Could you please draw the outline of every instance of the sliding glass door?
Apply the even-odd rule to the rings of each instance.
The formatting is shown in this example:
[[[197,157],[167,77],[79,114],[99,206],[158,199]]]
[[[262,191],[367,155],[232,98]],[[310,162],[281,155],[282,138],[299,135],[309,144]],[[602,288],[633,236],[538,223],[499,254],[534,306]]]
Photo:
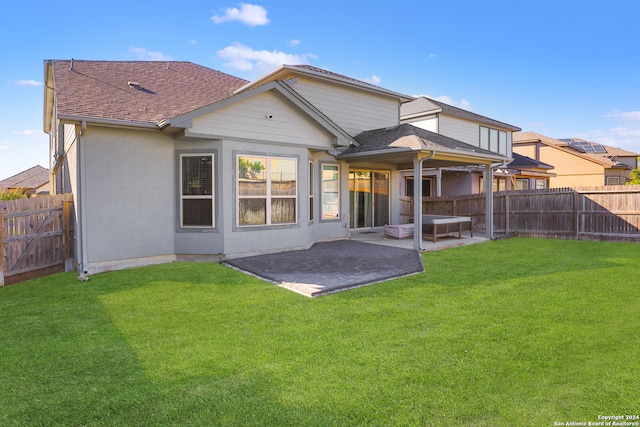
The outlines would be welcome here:
[[[378,171],[354,170],[349,173],[350,200],[350,228],[368,228],[382,226],[389,223],[389,183],[390,173],[386,171],[382,172]]]

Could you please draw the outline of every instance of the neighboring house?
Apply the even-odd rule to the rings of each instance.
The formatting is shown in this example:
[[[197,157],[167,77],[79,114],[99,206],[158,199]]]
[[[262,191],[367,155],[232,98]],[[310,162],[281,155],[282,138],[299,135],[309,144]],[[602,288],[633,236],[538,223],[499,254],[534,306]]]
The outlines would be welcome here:
[[[512,133],[522,130],[515,126],[502,122],[426,97],[419,97],[412,101],[404,103],[401,108],[401,122],[410,124],[466,143],[472,146],[487,150],[505,157],[511,157]],[[483,173],[481,169],[466,166],[462,167],[431,168],[423,171],[423,196],[446,196],[484,192]],[[413,180],[412,171],[408,171],[403,174],[405,185],[404,195],[412,195],[411,184]],[[500,179],[497,173],[494,182],[494,188],[502,190],[512,187],[502,188],[503,184],[510,184],[503,175]]]
[[[553,188],[568,187],[572,188],[590,186],[615,185],[623,184],[627,181],[629,171],[636,167],[638,154],[599,144],[578,139],[556,139],[532,132],[521,132],[514,134],[513,145],[514,152],[553,166],[555,176],[549,178],[549,186]]]
[[[73,191],[76,217],[76,264],[81,274],[182,259],[212,259],[310,247],[314,242],[348,238],[348,229],[399,224],[401,172],[412,167],[416,177],[422,175],[422,168],[444,168],[480,164],[491,177],[495,167],[511,160],[507,156],[400,122],[400,105],[414,98],[312,66],[283,65],[253,83],[188,62],[44,61],[45,66],[44,128],[51,140],[55,192]],[[421,248],[421,221],[415,223],[414,248]],[[487,215],[487,232],[492,233],[492,214]],[[421,203],[414,204],[415,217],[421,217]],[[492,196],[487,195],[487,206],[492,206]]]
[[[23,190],[28,195],[44,195],[49,194],[49,189],[50,175],[49,170],[41,166],[37,165],[15,175],[1,181],[0,182],[0,189],[5,190]]]
[[[509,163],[504,171],[496,170],[496,177],[502,179],[502,173],[506,176],[504,179],[509,182],[504,186],[517,190],[540,189],[549,188],[550,180],[556,174],[549,171],[553,170],[553,166],[519,154],[514,152],[512,154],[513,160]]]

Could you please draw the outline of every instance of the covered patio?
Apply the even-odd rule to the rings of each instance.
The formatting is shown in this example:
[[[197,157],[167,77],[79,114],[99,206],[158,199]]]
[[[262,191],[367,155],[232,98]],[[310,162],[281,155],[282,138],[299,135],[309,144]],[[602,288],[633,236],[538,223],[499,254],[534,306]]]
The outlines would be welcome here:
[[[484,168],[484,192],[486,196],[486,238],[493,238],[493,178],[495,168],[503,166],[510,160],[509,158],[481,148],[408,124],[403,124],[393,127],[363,132],[355,137],[359,145],[350,147],[338,154],[337,158],[347,162],[351,168],[365,167],[372,164],[382,164],[394,167],[398,170],[413,169],[413,177],[422,177],[424,168],[442,168],[460,166],[479,166]],[[422,220],[414,221],[413,250],[424,251]],[[413,218],[423,218],[422,203],[414,203]],[[413,179],[414,190],[413,194],[421,194],[421,179]]]

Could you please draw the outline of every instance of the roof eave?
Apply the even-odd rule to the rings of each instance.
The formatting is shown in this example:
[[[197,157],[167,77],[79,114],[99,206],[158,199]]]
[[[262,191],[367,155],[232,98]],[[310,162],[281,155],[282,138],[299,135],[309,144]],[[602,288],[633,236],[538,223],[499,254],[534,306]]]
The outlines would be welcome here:
[[[118,127],[125,127],[130,128],[130,127],[150,129],[159,129],[158,123],[133,121],[114,119],[100,118],[88,116],[70,115],[59,115],[58,118],[62,123],[79,123],[83,122],[100,125]]]
[[[500,163],[511,160],[507,157],[498,155],[491,155],[483,153],[479,153],[458,149],[436,148],[430,148],[424,147],[418,148],[408,147],[406,148],[392,148],[363,152],[343,154],[336,157],[339,159],[350,159],[372,157],[396,156],[404,154],[417,156],[421,153],[428,154],[433,159],[457,161],[469,161],[469,164],[487,164],[496,162]]]

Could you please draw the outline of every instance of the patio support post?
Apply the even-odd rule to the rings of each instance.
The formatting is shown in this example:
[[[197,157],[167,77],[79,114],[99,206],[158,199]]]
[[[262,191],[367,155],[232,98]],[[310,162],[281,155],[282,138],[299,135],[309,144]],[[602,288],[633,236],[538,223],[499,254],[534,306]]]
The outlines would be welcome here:
[[[484,189],[486,197],[486,236],[492,240],[494,239],[493,220],[493,169],[491,164],[486,164],[485,168],[484,179]]]
[[[422,250],[422,176],[422,164],[423,160],[419,154],[414,160],[414,192],[413,190],[414,198],[414,249],[419,251]]]

